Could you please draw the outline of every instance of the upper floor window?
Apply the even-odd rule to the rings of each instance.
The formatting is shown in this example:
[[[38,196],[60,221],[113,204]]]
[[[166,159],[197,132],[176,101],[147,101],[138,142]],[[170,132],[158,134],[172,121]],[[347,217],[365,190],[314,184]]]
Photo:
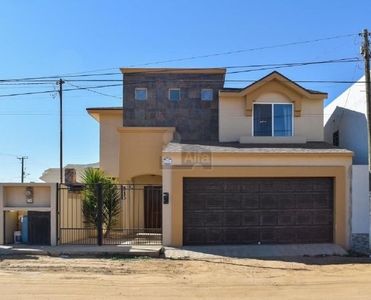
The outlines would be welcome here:
[[[135,99],[138,100],[147,100],[147,89],[145,88],[136,88],[135,91]]]
[[[180,89],[176,88],[171,88],[170,90],[169,88],[168,95],[168,99],[171,100],[180,100]]]
[[[254,112],[253,114],[254,136],[293,136],[293,104],[254,104],[253,110]]]
[[[212,101],[213,99],[213,90],[211,89],[202,89],[201,92],[201,100],[206,101]]]

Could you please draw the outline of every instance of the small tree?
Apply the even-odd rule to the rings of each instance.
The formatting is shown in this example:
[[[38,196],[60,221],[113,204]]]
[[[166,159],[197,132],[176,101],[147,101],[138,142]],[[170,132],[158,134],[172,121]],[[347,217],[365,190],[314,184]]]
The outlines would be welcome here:
[[[120,215],[121,203],[121,199],[116,187],[117,181],[110,178],[101,170],[92,168],[88,168],[82,172],[81,177],[84,184],[82,208],[85,221],[97,228],[98,224],[98,197],[97,188],[100,183],[102,187],[102,223],[103,227],[106,231],[103,237],[109,237],[111,228],[117,224],[119,213]]]

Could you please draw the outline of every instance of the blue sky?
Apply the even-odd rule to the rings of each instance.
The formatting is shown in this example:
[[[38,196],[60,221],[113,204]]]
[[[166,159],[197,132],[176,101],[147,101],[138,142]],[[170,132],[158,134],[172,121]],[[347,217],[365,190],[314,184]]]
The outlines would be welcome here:
[[[309,1],[273,0],[259,1],[237,0],[182,0],[94,1],[80,0],[52,1],[5,0],[0,3],[1,36],[0,57],[0,122],[0,182],[21,182],[21,164],[17,157],[28,156],[25,161],[26,173],[25,182],[37,181],[45,169],[59,167],[59,98],[55,78],[65,78],[63,101],[64,164],[84,164],[97,162],[99,158],[99,124],[86,113],[86,107],[118,106],[122,105],[122,86],[95,88],[103,85],[120,84],[119,67],[223,67],[244,66],[238,69],[228,68],[229,72],[240,70],[244,72],[227,74],[226,86],[242,87],[276,70],[307,88],[328,92],[330,102],[351,85],[336,81],[357,81],[364,73],[363,62],[359,52],[362,40],[358,35],[365,28],[371,31],[370,11],[371,4],[369,0],[349,1]],[[251,65],[265,65],[336,60],[357,57],[360,61],[278,68],[252,68]],[[7,80],[46,77],[44,82],[33,82],[25,80],[17,82]],[[35,91],[31,95],[6,96],[12,94],[23,94]],[[80,81],[85,79],[110,80],[106,81]],[[90,87],[82,90],[78,87]],[[86,77],[79,76],[97,74]]]

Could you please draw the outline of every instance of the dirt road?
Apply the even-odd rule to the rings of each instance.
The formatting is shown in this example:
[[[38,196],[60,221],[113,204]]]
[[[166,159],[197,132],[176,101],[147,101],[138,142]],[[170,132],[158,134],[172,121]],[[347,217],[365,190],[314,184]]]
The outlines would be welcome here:
[[[0,256],[0,300],[33,299],[65,299],[199,299],[327,299],[371,299],[371,258],[319,257],[305,257],[276,260],[234,259],[229,258],[198,260],[145,259],[99,258],[69,258],[42,256]]]

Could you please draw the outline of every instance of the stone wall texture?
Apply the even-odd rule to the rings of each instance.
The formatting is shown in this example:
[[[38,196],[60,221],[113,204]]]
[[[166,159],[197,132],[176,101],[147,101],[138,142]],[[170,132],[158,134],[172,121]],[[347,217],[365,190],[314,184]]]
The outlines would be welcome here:
[[[152,73],[148,72],[146,73],[134,73],[124,74],[123,109],[124,107],[123,126],[142,127],[175,127],[179,138],[183,141],[206,140],[218,140],[218,91],[224,87],[224,74],[204,74]],[[135,88],[147,88],[147,100],[135,100]],[[201,100],[201,89],[213,89],[213,101],[205,101]],[[180,100],[168,100],[168,90],[171,88],[180,88]]]
[[[369,242],[369,234],[352,234],[351,248],[354,250],[366,250],[370,249]]]

